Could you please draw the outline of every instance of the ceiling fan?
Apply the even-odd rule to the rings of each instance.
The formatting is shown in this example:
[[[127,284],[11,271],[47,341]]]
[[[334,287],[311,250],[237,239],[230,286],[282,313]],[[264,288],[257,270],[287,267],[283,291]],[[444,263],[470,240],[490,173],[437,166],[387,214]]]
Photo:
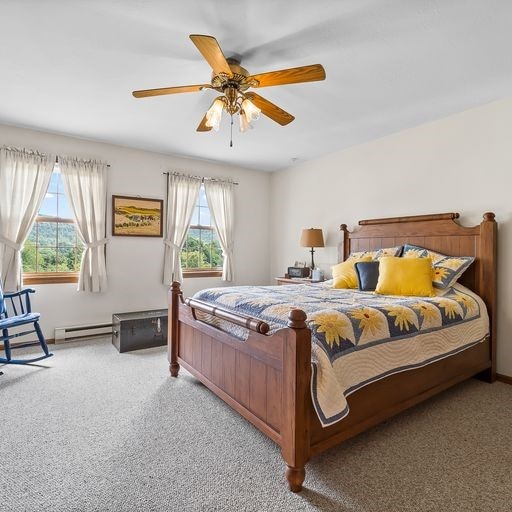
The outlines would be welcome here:
[[[240,62],[235,59],[225,57],[217,41],[213,36],[203,35],[190,35],[190,38],[213,70],[211,83],[133,91],[133,96],[139,98],[188,92],[196,92],[205,89],[212,89],[221,93],[213,102],[197,128],[199,132],[214,130],[218,131],[223,111],[227,112],[231,117],[238,113],[240,117],[240,131],[244,132],[251,127],[251,121],[257,119],[261,113],[283,126],[288,124],[295,119],[292,115],[254,92],[245,92],[250,88],[257,88],[314,81],[325,80],[325,71],[322,65],[316,64],[251,75],[247,70],[240,66]]]

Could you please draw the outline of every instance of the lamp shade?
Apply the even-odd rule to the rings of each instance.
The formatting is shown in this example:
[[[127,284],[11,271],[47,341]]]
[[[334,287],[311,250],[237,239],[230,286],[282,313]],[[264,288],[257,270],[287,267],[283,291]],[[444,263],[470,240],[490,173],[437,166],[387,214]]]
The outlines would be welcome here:
[[[311,228],[307,229],[303,229],[300,241],[301,246],[306,247],[324,247],[324,241],[323,236],[322,229],[316,228]]]

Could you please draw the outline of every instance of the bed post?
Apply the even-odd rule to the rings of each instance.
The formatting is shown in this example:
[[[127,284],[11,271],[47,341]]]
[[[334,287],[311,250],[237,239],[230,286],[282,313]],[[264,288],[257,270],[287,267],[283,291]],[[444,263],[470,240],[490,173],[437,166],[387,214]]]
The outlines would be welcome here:
[[[283,366],[283,418],[281,432],[282,440],[281,449],[283,457],[287,465],[286,476],[291,492],[298,492],[302,490],[302,485],[305,478],[305,465],[310,455],[310,420],[308,412],[312,409],[310,405],[311,399],[310,390],[311,368],[311,334],[305,322],[306,315],[302,310],[294,309],[289,313],[288,325],[291,329],[284,342]]]
[[[169,311],[170,321],[168,324],[168,346],[169,370],[172,377],[177,377],[179,372],[180,366],[178,362],[179,331],[178,322],[178,315],[180,299],[182,298],[182,294],[179,282],[173,282],[170,291],[171,298]]]
[[[480,270],[478,278],[478,282],[479,294],[487,305],[490,325],[490,351],[491,367],[479,374],[479,378],[491,383],[496,380],[496,332],[497,328],[496,321],[497,282],[496,278],[497,246],[497,225],[495,219],[495,214],[491,212],[486,212],[483,216],[483,220],[480,225]]]
[[[342,262],[346,260],[350,253],[350,243],[349,232],[346,224],[341,224],[339,228],[342,234],[341,240],[338,246],[338,262]]]

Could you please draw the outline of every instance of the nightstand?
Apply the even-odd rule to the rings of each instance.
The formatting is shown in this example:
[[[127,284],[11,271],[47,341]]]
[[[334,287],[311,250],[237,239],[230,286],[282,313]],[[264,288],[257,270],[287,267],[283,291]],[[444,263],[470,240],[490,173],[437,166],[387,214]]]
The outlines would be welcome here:
[[[280,277],[276,277],[275,279],[278,285],[299,284],[309,284],[313,282],[310,278],[294,278]]]

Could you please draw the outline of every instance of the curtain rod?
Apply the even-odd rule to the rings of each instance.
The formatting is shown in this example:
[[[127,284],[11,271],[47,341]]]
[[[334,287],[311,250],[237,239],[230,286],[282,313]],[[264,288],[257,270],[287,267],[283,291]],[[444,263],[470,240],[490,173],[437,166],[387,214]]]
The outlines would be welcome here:
[[[33,150],[25,148],[20,148],[8,146],[2,146],[2,149],[5,149],[10,151],[14,151],[32,154],[37,154],[45,156],[49,156],[48,154],[40,152],[36,150]],[[55,163],[59,163],[59,157],[58,154],[55,158]],[[110,167],[110,164],[106,164],[107,167]]]
[[[59,158],[60,157],[56,156],[55,161],[55,163],[59,163]],[[106,167],[109,168],[111,167],[110,164],[106,164]]]
[[[169,175],[171,174],[177,176],[188,176],[186,177],[197,179],[204,183],[204,181],[223,182],[227,183],[231,183],[234,185],[239,185],[239,183],[237,182],[232,181],[224,179],[220,179],[211,177],[204,177],[192,175],[182,174],[184,173],[172,172],[162,172],[162,175]]]

